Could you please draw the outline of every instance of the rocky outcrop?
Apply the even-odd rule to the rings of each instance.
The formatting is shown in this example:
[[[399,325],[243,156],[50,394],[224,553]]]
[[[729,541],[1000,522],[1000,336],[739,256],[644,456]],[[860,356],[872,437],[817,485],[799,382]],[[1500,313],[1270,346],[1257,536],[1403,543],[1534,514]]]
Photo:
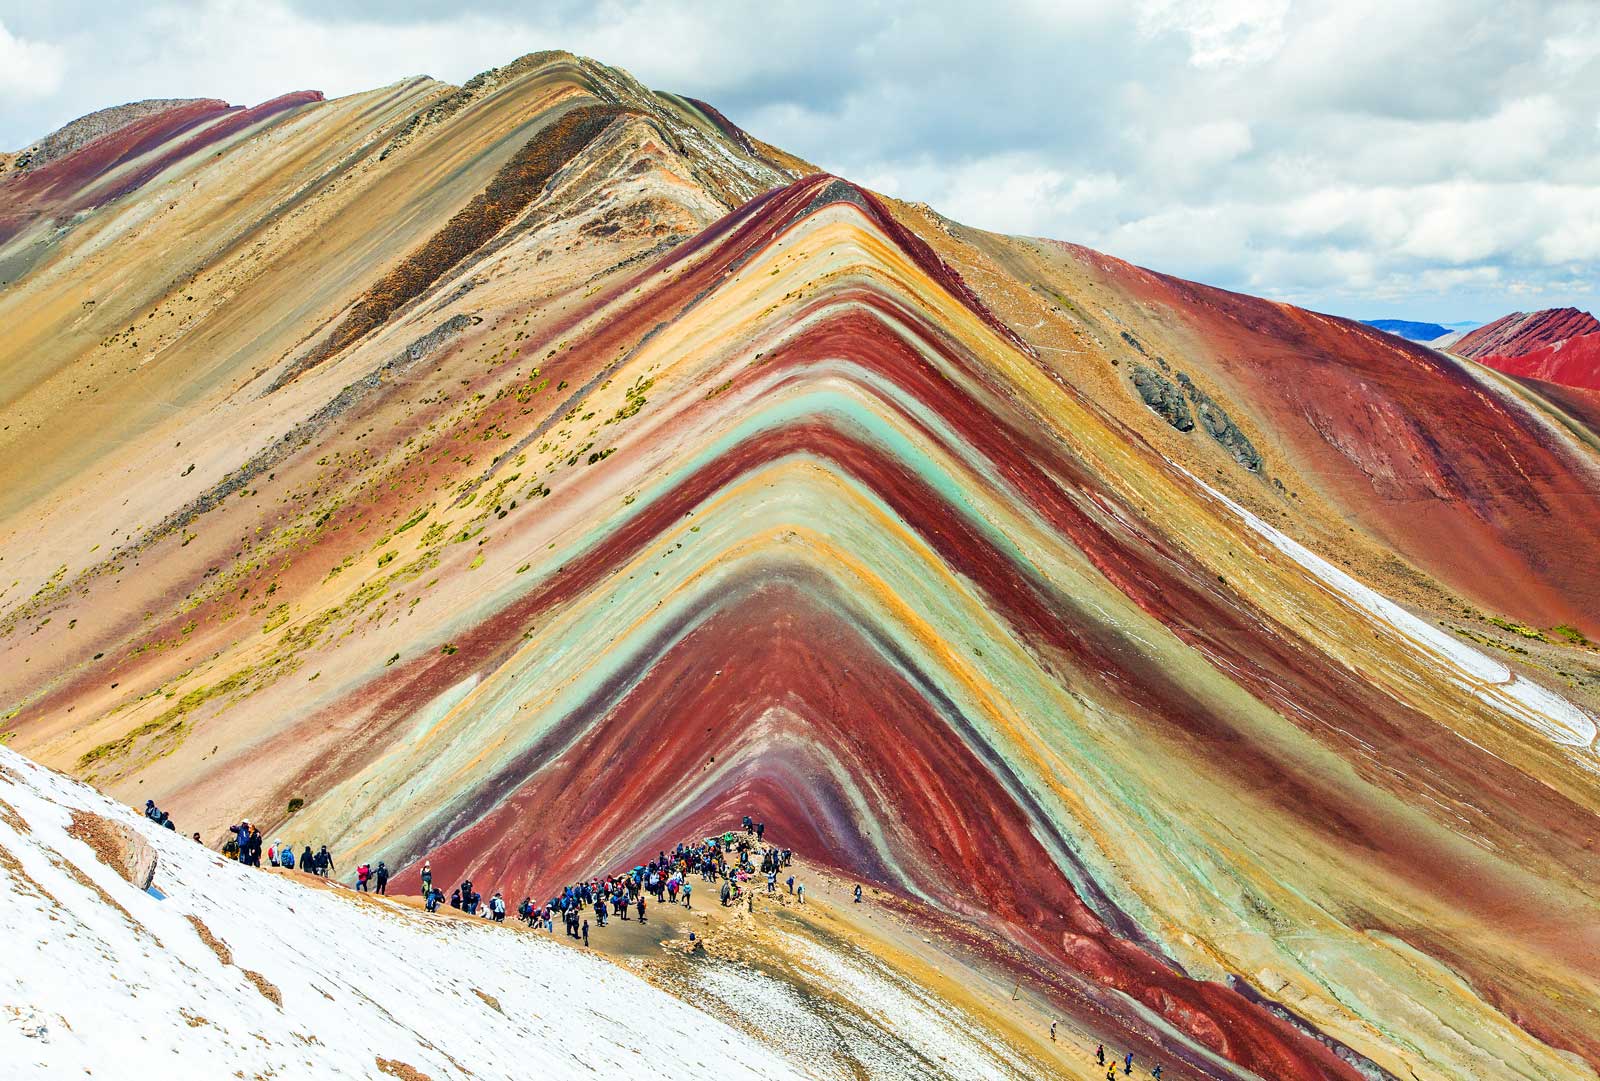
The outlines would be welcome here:
[[[88,811],[74,809],[68,833],[88,845],[100,861],[110,867],[141,892],[150,888],[157,864],[156,851],[150,843],[126,825]]]
[[[1263,464],[1260,454],[1226,411],[1182,371],[1175,372],[1176,383],[1158,370],[1145,365],[1134,364],[1130,378],[1146,406],[1180,432],[1194,431],[1196,413],[1204,430],[1241,465],[1254,472],[1262,472]],[[1170,371],[1170,366],[1160,358],[1156,358],[1163,368]]]
[[[198,103],[204,99],[148,99],[96,111],[72,121],[48,135],[32,146],[18,153],[12,161],[12,168],[19,171],[40,167],[65,156],[96,139],[121,129],[137,120],[181,106]]]
[[[1193,403],[1202,425],[1209,435],[1233,457],[1237,462],[1253,472],[1261,472],[1263,463],[1260,455],[1250,441],[1238,427],[1226,411],[1208,395],[1194,384],[1187,374],[1179,372],[1176,377],[1184,392]]]
[[[1131,374],[1132,382],[1146,405],[1175,429],[1184,432],[1192,431],[1195,426],[1194,418],[1178,386],[1155,369],[1144,365],[1134,365]]]

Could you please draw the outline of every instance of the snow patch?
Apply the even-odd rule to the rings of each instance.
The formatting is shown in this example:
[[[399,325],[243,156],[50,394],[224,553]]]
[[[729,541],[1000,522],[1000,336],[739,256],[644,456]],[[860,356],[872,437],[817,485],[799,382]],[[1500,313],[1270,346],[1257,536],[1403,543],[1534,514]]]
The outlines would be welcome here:
[[[1452,680],[1495,709],[1557,743],[1584,749],[1593,748],[1600,730],[1590,714],[1558,694],[1512,671],[1509,667],[1422,620],[1284,534],[1185,470],[1194,482],[1237,515],[1250,528],[1315,576],[1332,594],[1381,623],[1439,664]]]
[[[434,916],[342,889],[239,866],[173,832],[155,826],[90,789],[0,747],[0,925],[7,955],[0,976],[0,1073],[9,1078],[153,1076],[373,1078],[380,1057],[439,1080],[469,1076],[485,1079],[634,1076],[654,1061],[691,1075],[767,1078],[828,1075],[785,1061],[771,1048],[604,960],[512,928]],[[73,808],[128,824],[157,849],[156,880],[165,899],[134,888],[67,832]],[[198,925],[227,948],[215,950],[203,940]]]

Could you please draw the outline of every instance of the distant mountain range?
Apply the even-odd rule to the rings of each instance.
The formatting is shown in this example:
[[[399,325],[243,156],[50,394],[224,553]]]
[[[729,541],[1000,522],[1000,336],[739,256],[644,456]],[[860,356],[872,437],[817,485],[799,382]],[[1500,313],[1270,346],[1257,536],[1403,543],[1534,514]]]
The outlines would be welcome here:
[[[1452,332],[1451,326],[1434,323],[1395,319],[1379,319],[1375,320],[1362,320],[1364,324],[1409,340],[1422,342],[1434,340]]]
[[[1474,320],[1440,323],[1395,319],[1361,320],[1363,324],[1412,341],[1436,343],[1438,339],[1453,335],[1458,337],[1483,325]]]

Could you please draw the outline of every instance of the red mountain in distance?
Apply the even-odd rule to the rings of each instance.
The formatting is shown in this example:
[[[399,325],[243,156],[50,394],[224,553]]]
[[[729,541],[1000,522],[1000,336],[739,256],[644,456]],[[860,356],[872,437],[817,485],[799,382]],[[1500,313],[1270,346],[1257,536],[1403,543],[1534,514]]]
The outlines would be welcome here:
[[[1517,356],[1496,356],[1484,358],[1482,362],[1505,373],[1569,387],[1600,391],[1600,333],[1592,333],[1555,342]]]
[[[1590,313],[1574,308],[1548,309],[1530,313],[1520,312],[1512,313],[1464,335],[1451,350],[1458,355],[1481,361],[1489,357],[1516,357],[1568,339],[1600,332],[1600,323]]]

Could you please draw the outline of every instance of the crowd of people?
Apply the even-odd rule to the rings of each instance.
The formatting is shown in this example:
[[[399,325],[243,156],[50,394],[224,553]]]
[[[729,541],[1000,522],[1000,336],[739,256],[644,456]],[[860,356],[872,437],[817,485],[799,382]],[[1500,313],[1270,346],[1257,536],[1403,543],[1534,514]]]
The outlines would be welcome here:
[[[598,927],[605,927],[611,918],[628,921],[630,910],[639,924],[647,923],[647,900],[692,908],[693,879],[718,884],[719,903],[724,907],[745,901],[754,888],[750,883],[764,879],[768,895],[778,893],[780,875],[792,865],[793,851],[764,844],[765,823],[742,817],[742,832],[731,831],[696,842],[686,842],[629,871],[573,883],[541,903],[526,895],[516,909],[517,918],[531,928],[553,933],[555,920],[560,919],[566,935],[589,946],[591,912]],[[293,845],[280,839],[265,847],[267,865],[327,877],[338,870],[325,844],[314,852],[308,843],[297,858]],[[506,907],[501,891],[495,891],[486,904],[470,877],[451,890],[448,906],[467,915],[504,923]],[[248,866],[261,867],[264,841],[258,827],[246,820],[229,827],[222,854]],[[390,872],[382,859],[375,868],[365,863],[356,868],[355,889],[386,896]],[[434,880],[430,861],[425,861],[420,873],[422,898],[429,913],[437,912],[446,897]],[[144,817],[170,830],[177,830],[171,817],[147,798]],[[789,873],[782,882],[789,894],[805,904],[805,886]],[[1107,1068],[1107,1081],[1116,1081],[1116,1061],[1109,1063],[1102,1044],[1095,1049],[1098,1064]],[[1121,1067],[1125,1077],[1133,1073],[1133,1054],[1126,1053]],[[858,883],[853,888],[853,902],[862,903],[863,889]],[[1159,1063],[1151,1070],[1154,1081],[1161,1081],[1163,1069]],[[1050,1040],[1056,1039],[1056,1023],[1051,1022]]]
[[[725,907],[747,900],[763,877],[768,895],[779,892],[779,878],[792,864],[792,850],[764,844],[765,824],[744,815],[741,830],[679,844],[672,850],[623,872],[572,883],[542,902],[526,895],[516,909],[518,920],[551,934],[558,919],[568,936],[589,945],[590,915],[599,928],[615,919],[648,923],[648,900],[691,908],[696,880],[717,885],[720,904]],[[315,850],[307,843],[297,856],[294,845],[281,839],[267,843],[258,826],[245,819],[229,827],[221,849],[226,857],[252,867],[269,866],[328,878],[338,870],[326,844]],[[508,909],[502,893],[496,890],[487,901],[468,877],[448,894],[449,907],[464,914],[503,923]],[[365,863],[355,869],[355,890],[386,895],[390,872],[381,859],[375,867]],[[426,860],[421,871],[421,895],[428,913],[437,912],[447,899],[442,887],[434,881],[431,862]],[[145,816],[171,829],[176,829],[169,816],[147,799]],[[805,904],[805,886],[788,873],[782,884],[799,903]]]
[[[256,825],[244,818],[238,824],[229,826],[221,850],[224,856],[247,866],[262,867],[264,857],[268,866],[290,870],[296,869],[325,879],[338,870],[326,844],[314,851],[308,843],[297,857],[294,845],[281,839],[267,843]],[[378,893],[385,893],[390,871],[380,859],[376,870],[365,863],[356,869],[356,890],[367,891],[370,882]]]
[[[730,831],[698,841],[679,843],[671,852],[661,851],[650,861],[625,871],[572,883],[543,901],[526,895],[515,910],[518,921],[553,934],[556,921],[562,923],[565,935],[588,945],[592,918],[596,927],[604,927],[613,919],[648,923],[649,903],[691,906],[696,881],[718,884],[721,905],[737,904],[751,890],[750,881],[765,875],[768,894],[777,892],[779,873],[792,865],[793,851],[763,844],[765,825],[744,816],[742,832]],[[447,901],[452,910],[503,923],[507,904],[498,890],[486,901],[469,877],[452,889]],[[436,912],[446,899],[441,886],[434,881],[431,862],[425,862],[420,874],[422,895],[428,912]],[[804,885],[789,874],[784,882],[789,892],[804,904]]]

